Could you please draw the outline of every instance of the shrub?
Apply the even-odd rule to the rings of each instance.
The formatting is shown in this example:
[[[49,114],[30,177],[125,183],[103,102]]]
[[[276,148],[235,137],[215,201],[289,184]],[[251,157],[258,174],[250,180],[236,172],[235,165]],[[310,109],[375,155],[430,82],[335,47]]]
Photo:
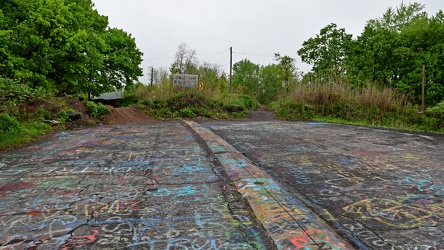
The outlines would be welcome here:
[[[108,107],[107,107],[101,103],[96,104],[96,103],[92,101],[88,101],[86,104],[87,109],[89,114],[93,117],[95,118],[96,117],[104,115],[108,113],[109,113],[109,111]]]
[[[277,109],[276,116],[279,118],[287,120],[310,120],[314,117],[314,113],[311,108],[303,103],[299,102],[291,102],[284,105],[283,105]]]
[[[246,111],[243,111],[239,112],[233,112],[229,115],[233,118],[238,119],[245,118],[250,114]]]
[[[88,112],[92,117],[96,117],[97,115],[97,104],[92,101],[88,101],[86,104],[86,109],[87,107]]]
[[[223,102],[219,101],[220,100],[210,99],[207,104],[207,106],[211,109],[218,109],[222,107],[223,106]]]
[[[253,97],[249,95],[235,94],[224,94],[222,98],[224,108],[231,112],[237,112],[242,111],[246,109],[252,110],[256,110],[257,108],[257,102]]]
[[[105,115],[106,114],[110,112],[108,108],[109,107],[107,107],[101,103],[100,102],[97,106],[97,112],[99,116]]]
[[[152,108],[154,105],[153,101],[149,99],[144,99],[139,101],[139,105],[144,105],[146,110],[147,107],[148,108]]]
[[[173,111],[169,108],[162,108],[160,109],[154,109],[149,111],[148,114],[154,116],[158,118],[174,118],[178,116],[178,112],[177,111],[175,112]]]
[[[42,109],[37,110],[36,115],[38,120],[42,121],[51,119],[51,113],[47,110],[40,108]]]
[[[239,98],[243,100],[244,105],[246,109],[255,110],[257,109],[257,102],[252,96],[248,95],[239,95]]]
[[[0,132],[3,133],[16,133],[20,131],[20,124],[18,120],[14,117],[13,117],[6,113],[1,113],[0,116]]]
[[[244,111],[245,109],[245,107],[240,104],[236,103],[228,103],[224,105],[224,107],[227,111],[232,112],[237,112]]]
[[[427,108],[425,112],[427,115],[432,117],[444,119],[444,100],[433,107]]]
[[[179,110],[184,108],[193,107],[198,107],[203,105],[208,102],[207,101],[207,100],[203,95],[191,92],[181,92],[166,100],[168,101],[167,102],[167,106],[174,110]]]
[[[196,115],[192,109],[188,108],[184,108],[180,110],[179,111],[180,116],[189,118],[193,118],[197,116]]]
[[[148,107],[146,105],[142,104],[139,103],[137,106],[138,109],[148,109]]]
[[[152,108],[156,109],[160,109],[166,107],[167,105],[166,101],[163,99],[156,99],[153,101],[153,105]]]

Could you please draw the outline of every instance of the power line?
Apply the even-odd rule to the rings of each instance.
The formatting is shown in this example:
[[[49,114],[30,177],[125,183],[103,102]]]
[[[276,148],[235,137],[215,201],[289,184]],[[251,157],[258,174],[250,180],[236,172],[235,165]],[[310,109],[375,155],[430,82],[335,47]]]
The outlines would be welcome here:
[[[201,56],[210,55],[214,55],[212,56],[211,56],[205,59],[204,60],[217,56],[226,52],[228,51],[226,50],[222,51],[209,53],[197,54],[195,55],[196,57]],[[159,57],[157,58],[153,58],[143,59],[147,61],[158,60],[166,60],[175,59],[175,57]]]
[[[220,52],[214,55],[204,59],[202,60],[204,61],[214,57],[218,56],[227,52],[227,50]]]
[[[222,51],[210,53],[197,54],[195,55],[196,57],[208,55],[212,55],[211,56],[204,58],[203,61],[216,57],[225,53],[230,50],[224,50]],[[252,56],[265,57],[274,58],[274,56],[268,55],[258,54],[242,52],[237,52],[233,51],[232,53],[234,54],[238,54]],[[176,58],[174,57],[160,57],[156,58],[152,58],[144,59],[146,61],[165,60],[171,60]]]
[[[234,52],[232,53],[237,54],[248,55],[253,56],[268,57],[275,57],[273,56],[267,55],[255,54],[240,52]]]
[[[226,52],[229,50],[222,50],[224,51],[210,53],[200,54],[198,54],[198,56],[209,55],[217,54],[221,54]]]
[[[174,57],[165,57],[163,58],[153,58],[143,59],[146,60],[161,60],[174,59]]]

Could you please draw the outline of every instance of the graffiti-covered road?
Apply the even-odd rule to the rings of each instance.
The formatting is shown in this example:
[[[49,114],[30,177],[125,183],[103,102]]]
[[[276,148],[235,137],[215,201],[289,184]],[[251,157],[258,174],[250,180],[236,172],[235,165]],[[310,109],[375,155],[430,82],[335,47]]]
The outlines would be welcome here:
[[[105,126],[58,133],[42,142],[0,155],[0,249],[345,249],[444,249],[444,137],[330,124],[292,122],[210,121],[194,122],[170,121],[166,122],[153,122],[145,125]]]
[[[276,180],[283,188],[302,201],[339,233],[358,249],[381,249],[418,250],[444,249],[444,137],[437,135],[427,135],[342,125],[316,123],[272,121],[268,122],[206,122],[202,124],[223,138],[254,162]]]
[[[58,133],[47,141],[12,152],[0,155],[0,249],[275,249],[274,245],[252,213],[249,207],[226,177],[220,164],[215,160],[206,146],[185,123],[178,122],[161,122],[145,125],[97,127],[83,130]]]

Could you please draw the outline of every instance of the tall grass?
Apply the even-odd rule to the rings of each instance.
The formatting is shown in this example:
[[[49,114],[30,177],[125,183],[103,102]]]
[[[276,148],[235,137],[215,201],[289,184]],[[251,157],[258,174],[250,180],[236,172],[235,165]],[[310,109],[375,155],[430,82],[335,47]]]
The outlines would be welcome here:
[[[405,95],[398,93],[395,89],[389,88],[379,87],[373,84],[369,84],[361,89],[352,88],[354,87],[350,84],[338,83],[333,83],[324,84],[318,83],[309,84],[299,83],[295,85],[293,91],[286,95],[281,96],[280,100],[284,102],[298,102],[317,107],[318,106],[327,107],[339,102],[359,106],[363,108],[377,108],[380,112],[397,111],[411,107],[409,98]]]
[[[341,82],[331,82],[327,83],[313,83],[309,84],[301,83],[294,84],[292,91],[285,94],[281,95],[278,102],[273,104],[276,110],[276,114],[280,119],[299,120],[312,120],[333,121],[358,124],[406,129],[437,131],[443,131],[444,118],[438,118],[427,113],[423,114],[418,113],[418,107],[411,104],[411,100],[408,95],[402,94],[392,88],[382,87],[372,84],[368,84],[362,88],[356,88],[349,84]]]
[[[135,91],[135,97],[140,100],[167,100],[173,98],[180,93],[187,93],[195,95],[199,95],[204,97],[209,100],[219,101],[223,104],[229,106],[241,106],[245,108],[245,109],[254,110],[257,108],[257,100],[252,97],[248,95],[223,93],[218,89],[215,90],[206,88],[202,89],[198,88],[188,88],[184,89],[174,88],[171,83],[161,83],[163,84],[152,86],[142,86],[138,87]]]
[[[202,95],[210,99],[217,97],[222,95],[217,91],[213,91],[209,89],[189,88],[184,89],[176,88],[169,82],[166,82],[159,85],[147,86],[141,86],[135,90],[135,95],[139,100],[148,99],[154,100],[155,99],[166,99],[170,98],[180,92],[184,92],[197,94]]]

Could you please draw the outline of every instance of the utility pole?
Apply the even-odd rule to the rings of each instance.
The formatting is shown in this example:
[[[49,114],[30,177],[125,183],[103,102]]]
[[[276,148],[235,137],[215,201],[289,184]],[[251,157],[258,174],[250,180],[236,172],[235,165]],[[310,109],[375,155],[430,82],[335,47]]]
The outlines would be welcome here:
[[[421,113],[423,113],[425,108],[425,66],[423,63],[422,68],[422,100]]]
[[[232,93],[232,47],[230,47],[230,93]]]
[[[151,86],[151,90],[153,88],[154,74],[154,67],[151,67],[151,84],[150,82]]]

